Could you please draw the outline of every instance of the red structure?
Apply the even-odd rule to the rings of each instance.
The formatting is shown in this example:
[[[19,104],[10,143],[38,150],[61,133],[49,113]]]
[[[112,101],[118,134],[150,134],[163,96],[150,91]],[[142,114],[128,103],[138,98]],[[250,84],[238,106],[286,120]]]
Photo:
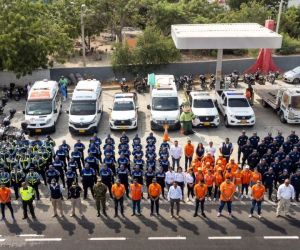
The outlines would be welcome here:
[[[266,74],[270,71],[276,72],[277,71],[281,71],[275,64],[272,58],[272,49],[268,49],[264,48],[265,49],[260,49],[259,55],[258,55],[256,63],[246,70],[245,73],[255,73],[259,68],[261,72]],[[270,29],[273,30],[274,30],[275,23],[274,20],[266,20],[265,23],[265,27]]]

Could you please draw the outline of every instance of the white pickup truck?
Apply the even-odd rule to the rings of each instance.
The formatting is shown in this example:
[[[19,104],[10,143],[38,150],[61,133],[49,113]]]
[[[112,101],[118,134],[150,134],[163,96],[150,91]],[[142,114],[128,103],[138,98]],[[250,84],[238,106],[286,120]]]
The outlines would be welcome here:
[[[255,114],[251,106],[246,98],[243,93],[235,90],[217,90],[216,93],[216,98],[218,107],[220,111],[224,118],[224,122],[226,127],[235,126],[253,126],[255,123]]]
[[[264,107],[270,106],[272,109],[276,111],[279,116],[282,123],[299,124],[300,122],[300,88],[292,87],[277,87],[273,85],[258,85],[254,87],[254,90],[259,97],[261,98],[261,102]]]

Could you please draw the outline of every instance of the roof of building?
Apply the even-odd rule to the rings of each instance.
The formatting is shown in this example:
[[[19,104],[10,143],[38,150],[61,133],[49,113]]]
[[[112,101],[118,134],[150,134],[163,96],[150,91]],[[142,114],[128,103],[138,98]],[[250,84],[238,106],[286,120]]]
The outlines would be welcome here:
[[[239,49],[262,48],[281,48],[282,36],[275,32],[267,28],[256,23],[228,23],[226,24],[184,24],[172,25],[171,28],[172,37],[175,44],[176,48],[181,49]]]

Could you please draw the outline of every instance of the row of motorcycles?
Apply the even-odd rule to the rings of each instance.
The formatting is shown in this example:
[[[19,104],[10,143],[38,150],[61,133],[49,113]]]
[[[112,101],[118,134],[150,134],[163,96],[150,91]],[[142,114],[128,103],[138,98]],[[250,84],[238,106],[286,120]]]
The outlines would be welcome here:
[[[18,86],[17,87],[15,83],[11,83],[10,82],[9,87],[4,86],[3,89],[3,97],[8,99],[12,99],[16,101],[18,101],[22,98],[24,97],[25,98],[27,94],[27,85],[23,86],[25,87]]]
[[[141,94],[149,92],[149,87],[147,83],[148,81],[147,77],[141,77],[138,75],[137,75],[133,82],[133,87],[137,93]],[[121,91],[125,93],[130,92],[130,88],[126,80],[126,78],[122,78],[120,79],[115,79],[116,82],[119,82],[121,90]]]
[[[265,85],[266,82],[268,82],[274,85],[280,74],[279,71],[274,72],[270,70],[266,76],[262,74],[263,73],[259,70],[258,70],[253,74],[245,74],[244,77],[243,81],[247,84],[250,85],[254,85],[255,83],[256,82],[261,85]]]

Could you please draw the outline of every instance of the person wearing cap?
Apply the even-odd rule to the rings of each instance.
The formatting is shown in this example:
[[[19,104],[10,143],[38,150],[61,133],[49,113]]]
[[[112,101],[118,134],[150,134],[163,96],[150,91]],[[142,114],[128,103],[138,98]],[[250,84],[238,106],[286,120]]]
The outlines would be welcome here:
[[[219,196],[220,198],[220,187],[224,180],[224,177],[223,172],[221,166],[220,168],[219,166],[214,174],[214,201],[216,201]]]
[[[242,151],[241,152],[242,146],[244,146],[245,145],[248,139],[248,135],[247,137],[246,132],[247,131],[243,130],[241,135],[239,136],[237,141],[238,147],[238,164],[240,164],[240,160]]]
[[[289,134],[288,138],[291,142],[293,145],[298,143],[299,141],[299,137],[295,132],[295,130],[292,130],[290,136]]]
[[[28,174],[26,176],[25,180],[28,184],[30,186],[34,189],[37,200],[40,200],[39,186],[41,182],[42,177],[36,172],[35,173],[34,168],[31,167]]]
[[[33,203],[34,197],[34,191],[32,187],[27,185],[25,181],[24,183],[23,181],[22,186],[20,189],[20,194],[22,201],[23,217],[22,219],[24,220],[28,218],[27,208],[29,207],[29,209],[33,219],[36,219]]]
[[[112,185],[112,191],[115,207],[115,213],[114,217],[117,217],[118,215],[118,208],[120,205],[121,213],[121,214],[124,218],[124,212],[123,199],[125,192],[125,188],[123,184],[121,184],[119,179],[117,179],[115,184]]]
[[[248,157],[250,156],[253,151],[253,146],[251,145],[250,140],[247,140],[245,146],[244,144],[241,148],[241,151],[243,155],[242,160],[242,167],[246,164],[246,160],[248,164]]]
[[[294,187],[290,184],[290,180],[288,179],[286,179],[283,184],[280,185],[277,192],[277,199],[279,200],[276,213],[276,218],[277,216],[278,218],[283,211],[286,216],[289,216],[290,202],[295,198],[295,194]]]
[[[182,191],[180,187],[175,181],[172,186],[169,189],[167,197],[168,201],[170,201],[171,209],[171,218],[174,218],[174,204],[176,204],[176,218],[179,218],[180,205],[180,201],[181,201],[183,196],[182,195]]]
[[[254,132],[250,138],[249,136],[249,140],[254,149],[257,149],[260,139],[260,138],[261,137],[257,136],[257,132]]]
[[[97,217],[100,217],[100,212],[102,206],[102,211],[104,216],[107,216],[106,211],[106,196],[108,188],[107,187],[102,181],[101,179],[97,179],[97,181],[93,188],[94,192],[94,197],[96,205],[97,213]]]
[[[223,209],[226,203],[227,207],[228,213],[231,218],[232,214],[232,202],[236,187],[235,186],[231,181],[230,178],[228,178],[221,184],[220,189],[220,202],[219,211],[217,215],[217,217],[220,217]]]
[[[154,205],[155,205],[157,216],[159,216],[159,197],[162,191],[162,190],[161,186],[157,183],[157,179],[155,178],[153,178],[152,181],[153,182],[149,185],[148,192],[150,199],[150,209],[151,211],[150,216],[153,216],[154,209]]]
[[[242,169],[239,167],[233,174],[233,182],[236,187],[237,195],[238,198],[240,198],[242,194]]]
[[[224,142],[220,145],[219,150],[220,154],[222,154],[225,158],[228,163],[229,161],[229,160],[234,148],[232,143],[230,141],[228,137],[227,139],[226,137],[225,142]]]
[[[11,182],[13,189],[14,187],[15,197],[17,201],[19,198],[19,189],[21,186],[22,182],[24,182],[26,177],[25,174],[21,168],[20,170],[16,164],[10,174],[11,176]]]
[[[68,199],[72,200],[71,201],[72,211],[70,215],[72,217],[76,216],[75,215],[75,207],[77,207],[79,211],[80,216],[82,217],[83,215],[82,210],[82,206],[81,199],[80,197],[82,192],[82,188],[80,187],[76,181],[74,181],[68,190]]]
[[[5,213],[5,207],[7,206],[10,211],[12,219],[15,221],[15,219],[13,209],[11,203],[11,189],[7,187],[3,184],[1,184],[0,187],[0,201],[2,217],[1,220],[6,220]]]
[[[136,213],[137,210],[137,215],[140,216],[141,214],[141,207],[140,205],[142,197],[143,190],[141,189],[143,188],[141,184],[138,183],[137,179],[134,179],[132,184],[130,184],[130,191],[132,203],[132,206],[133,212],[131,216],[134,216]]]
[[[207,186],[204,182],[204,180],[202,180],[194,186],[194,191],[196,199],[195,200],[196,203],[195,212],[193,216],[196,217],[198,216],[199,202],[200,204],[201,214],[205,219],[206,217],[206,216],[204,212],[204,204],[206,195],[208,190]]]
[[[63,197],[62,193],[64,189],[63,188],[61,185],[59,185],[55,179],[52,179],[49,189],[50,189],[50,198],[53,208],[54,213],[53,213],[52,217],[56,217],[57,215],[57,209],[58,209],[60,213],[60,217],[63,217],[63,213],[62,204]]]
[[[249,218],[253,217],[253,213],[256,206],[257,206],[258,219],[259,218],[261,218],[261,208],[262,202],[264,198],[265,188],[262,184],[261,180],[258,180],[256,184],[252,186],[251,190],[252,190],[251,194],[252,198],[252,205],[250,211]]]
[[[265,187],[268,191],[268,198],[271,202],[272,200],[272,196],[273,190],[275,179],[275,175],[272,168],[269,168],[268,172],[267,172],[262,176],[262,180]]]
[[[246,165],[244,170],[242,170],[242,185],[241,198],[246,197],[244,198],[248,198],[248,192],[249,186],[251,181],[252,173],[250,170],[248,165]],[[245,192],[245,197],[244,194],[244,190]]]
[[[190,167],[194,153],[194,145],[192,144],[190,139],[186,142],[188,143],[184,146],[185,162],[185,172],[187,172],[187,169]]]
[[[171,146],[170,151],[170,155],[172,159],[172,165],[173,169],[175,169],[175,165],[177,165],[177,169],[180,165],[180,160],[182,156],[182,147],[179,145],[177,140],[175,140],[174,143],[175,144]]]
[[[296,172],[296,173],[291,176],[291,185],[294,187],[295,191],[295,199],[298,203],[299,202],[300,186],[300,168],[298,168]]]

